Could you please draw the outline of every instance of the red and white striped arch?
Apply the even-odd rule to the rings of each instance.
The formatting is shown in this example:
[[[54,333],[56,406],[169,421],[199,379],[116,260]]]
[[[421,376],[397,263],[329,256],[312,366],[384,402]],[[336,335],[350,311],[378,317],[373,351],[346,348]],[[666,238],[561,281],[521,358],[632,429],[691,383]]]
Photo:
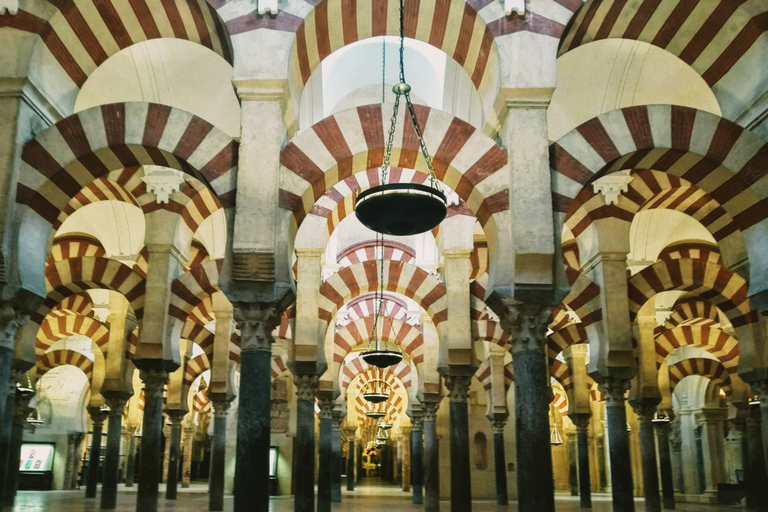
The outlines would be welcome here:
[[[574,384],[573,379],[573,373],[568,365],[558,360],[554,360],[551,364],[550,369],[550,376],[558,382],[566,392],[572,389]]]
[[[401,294],[416,301],[430,316],[436,327],[447,319],[447,300],[445,287],[435,278],[420,268],[410,264],[396,261],[384,261],[384,275],[380,276],[379,264],[375,261],[361,262],[341,269],[321,284],[318,312],[319,319],[330,324],[339,308],[352,298],[362,293],[376,290],[382,282],[385,291]]]
[[[41,354],[37,356],[37,363],[34,369],[35,374],[40,377],[52,369],[61,366],[70,365],[80,369],[85,374],[90,384],[93,370],[93,362],[84,355],[76,351],[67,349],[57,350]]]
[[[681,241],[666,246],[661,252],[658,257],[659,260],[672,259],[693,259],[702,260],[715,265],[723,265],[723,261],[717,246],[709,243],[698,241]]]
[[[89,338],[106,354],[109,337],[109,326],[90,316],[85,316],[77,314],[65,314],[63,315],[48,315],[42,323],[38,331],[35,344],[35,352],[38,356],[44,353],[55,343],[64,338],[75,335],[81,335]]]
[[[471,320],[472,338],[474,342],[481,341],[487,341],[509,350],[510,335],[502,329],[500,323],[484,317],[483,319]]]
[[[666,357],[676,349],[683,346],[691,346],[704,349],[719,359],[730,373],[734,373],[738,370],[739,354],[739,343],[736,338],[716,327],[693,325],[685,325],[664,331],[655,338],[655,346],[657,367],[661,365]]]
[[[670,391],[673,392],[678,383],[686,377],[696,375],[708,378],[713,381],[725,392],[726,396],[730,396],[731,392],[731,381],[729,373],[723,364],[719,361],[706,358],[688,358],[680,361],[669,366]]]
[[[585,327],[582,323],[571,323],[554,331],[547,337],[546,350],[548,359],[551,366],[557,356],[570,345],[589,342]]]
[[[208,397],[207,388],[204,388],[196,393],[193,399],[193,412],[203,415],[204,414],[210,414],[212,410],[212,403]]]
[[[281,152],[281,163],[284,168],[279,199],[280,207],[293,213],[293,228],[297,229],[323,196],[339,182],[358,172],[380,167],[385,145],[385,134],[389,127],[389,113],[385,111],[385,106],[376,104],[349,109],[330,116],[297,135]],[[509,209],[508,185],[495,172],[507,166],[507,154],[491,139],[464,121],[428,107],[415,106],[426,143],[430,149],[436,177],[455,191],[464,200],[484,227],[498,213]],[[391,162],[393,167],[415,169],[423,173],[427,171],[412,125],[402,116],[398,116]],[[334,198],[328,198],[330,202],[335,206]]]
[[[197,307],[207,298],[218,291],[218,279],[222,261],[208,261],[180,275],[171,285],[171,298],[168,313],[182,322],[186,322],[187,318],[192,312]]]
[[[591,281],[586,275],[581,274],[571,287],[571,291],[561,303],[572,311],[580,319],[581,325],[585,328],[593,324],[602,320],[602,310],[600,304],[600,298],[601,290],[599,286]],[[563,314],[567,314],[563,308]]]
[[[424,356],[424,339],[420,326],[413,326],[401,320],[393,319],[386,317],[380,317],[380,332],[378,339],[384,342],[399,345],[403,352],[407,354],[412,362],[417,366],[423,362]],[[374,316],[368,316],[356,320],[338,329],[334,336],[333,361],[341,364],[353,349],[370,341],[374,320]]]
[[[273,330],[272,335],[275,339],[286,340],[293,340],[293,327],[295,319],[295,306],[290,306],[280,315],[280,325]]]
[[[31,66],[31,76],[40,89],[52,93],[52,97],[61,98],[69,108],[73,108],[77,94],[93,71],[113,55],[130,46],[150,39],[169,38],[183,39],[203,46],[218,54],[229,63],[233,64],[233,54],[227,29],[213,7],[204,0],[51,0],[45,3],[25,2],[16,15],[0,15],[0,26],[38,34],[40,38],[33,55],[37,55]]]
[[[278,355],[273,358],[271,365],[271,376],[272,380],[284,374],[289,374],[291,373],[287,366],[288,359],[288,355]]]
[[[560,415],[564,417],[568,415],[569,407],[567,393],[563,391],[561,387],[554,385],[552,387],[553,395],[553,399],[552,403],[555,408],[559,411]]]
[[[338,376],[340,389],[345,392],[350,382],[362,373],[368,371],[372,373],[377,369],[364,361],[359,354],[355,354],[347,359],[341,367]],[[402,361],[393,367],[390,367],[381,371],[382,378],[393,386],[402,384],[406,388],[411,387],[411,366],[407,363]]]
[[[717,324],[719,320],[718,315],[718,310],[711,302],[695,298],[688,298],[683,300],[678,300],[672,309],[670,317],[666,320],[663,328],[672,329],[678,326],[689,325],[702,325],[711,326]]]
[[[553,204],[557,234],[561,232],[566,213],[578,207],[574,200],[588,182],[598,176],[623,169],[655,169],[681,178],[702,189],[730,215],[736,228],[746,235],[768,228],[768,206],[764,200],[768,197],[768,144],[758,136],[732,122],[711,114],[682,106],[653,105],[631,107],[607,112],[577,127],[550,146],[550,164],[552,171]],[[753,275],[763,275],[768,271],[755,257],[751,257]],[[758,251],[757,245],[747,245],[748,254]]]
[[[80,235],[67,235],[56,238],[51,248],[51,252],[47,264],[57,261],[71,258],[88,257],[107,257],[106,251],[100,242],[92,238]]]
[[[474,375],[486,391],[491,390],[493,382],[491,376],[491,368],[489,365],[487,360],[484,360],[479,366]],[[504,388],[505,397],[514,380],[511,363],[504,366],[504,383],[505,389]]]
[[[53,307],[49,313],[49,316],[61,316],[71,314],[86,316],[93,316],[93,303],[88,293],[83,292],[77,294],[71,295],[62,300],[61,302]]]
[[[415,250],[406,244],[392,240],[383,240],[383,242],[378,242],[375,240],[366,240],[354,244],[344,249],[337,254],[337,263],[342,266],[350,266],[356,263],[377,259],[382,259],[381,251],[377,248],[383,245],[383,259],[388,260],[401,261],[405,263],[411,263],[415,258]]]
[[[768,17],[768,6],[761,2],[733,2],[729,0],[709,0],[702,2],[629,2],[617,0],[587,0],[576,13],[561,40],[559,55],[596,40],[618,38],[642,41],[666,50],[693,68],[712,89],[727,117],[733,119],[762,94],[766,76],[763,64],[768,47],[768,36],[765,21]],[[740,91],[735,96],[732,91]]]
[[[188,360],[184,372],[184,377],[183,382],[185,386],[192,386],[195,380],[198,376],[202,375],[205,371],[210,370],[210,362],[208,356],[205,354],[199,354],[199,355]]]
[[[377,294],[373,292],[369,292],[357,296],[345,304],[345,309],[351,320],[356,320],[373,315],[378,311],[391,319],[404,320],[407,316],[407,310],[408,306],[405,300],[394,294],[390,293],[386,293],[380,294],[383,299],[380,304],[376,299]],[[379,309],[383,307],[383,310]]]

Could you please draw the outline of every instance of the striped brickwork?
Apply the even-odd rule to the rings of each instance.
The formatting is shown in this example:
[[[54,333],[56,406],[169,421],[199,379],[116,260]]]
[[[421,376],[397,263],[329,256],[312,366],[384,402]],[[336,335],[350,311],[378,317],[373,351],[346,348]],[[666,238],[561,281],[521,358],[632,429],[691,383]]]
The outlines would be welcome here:
[[[569,392],[573,387],[573,373],[567,364],[556,359],[551,365],[550,370],[550,376],[560,383],[564,390]]]
[[[405,320],[407,317],[407,310],[408,306],[405,300],[395,294],[389,293],[380,293],[370,292],[359,295],[346,303],[345,310],[350,320],[355,320],[374,315],[377,311],[382,315],[394,320]],[[382,296],[382,300],[376,300],[376,295]]]
[[[75,335],[81,335],[89,338],[106,354],[109,337],[109,326],[90,316],[75,314],[66,314],[64,315],[48,315],[42,323],[38,331],[35,344],[35,353],[38,357],[44,353],[55,343],[64,338]]]
[[[62,350],[56,350],[42,354],[37,356],[37,362],[34,371],[38,377],[43,375],[50,370],[58,366],[69,365],[76,367],[83,371],[87,378],[90,384],[93,368],[93,362],[84,355],[76,351],[65,349]]]
[[[271,376],[272,380],[284,374],[290,374],[290,371],[287,366],[288,356],[286,355],[278,355],[273,358],[271,365]]]
[[[669,317],[662,328],[671,329],[677,326],[690,325],[702,325],[711,326],[718,323],[718,310],[711,302],[695,298],[680,300],[675,304]]]
[[[491,368],[486,359],[479,366],[474,376],[483,387],[484,390],[489,391],[492,387]],[[504,381],[505,389],[504,391],[505,397],[514,380],[512,368],[512,364],[510,363],[504,366]]]
[[[411,263],[415,258],[415,250],[407,245],[393,240],[384,240],[382,243],[375,240],[367,240],[352,245],[339,252],[336,259],[338,264],[342,266],[350,266],[356,263],[378,259],[401,261],[405,263]],[[379,245],[383,245],[383,256],[378,248]]]
[[[697,241],[683,241],[669,245],[662,250],[658,257],[659,260],[670,259],[693,259],[702,260],[715,265],[722,265],[723,261],[717,246],[709,243]]]
[[[401,320],[394,320],[388,317],[381,317],[378,340],[399,346],[409,357],[414,364],[418,366],[424,360],[424,340],[420,326],[413,326]],[[356,320],[338,329],[334,336],[333,357],[334,362],[341,363],[352,350],[359,346],[370,342],[374,319],[373,315]]]
[[[560,386],[553,385],[552,388],[553,395],[553,399],[552,403],[555,409],[559,411],[560,415],[564,417],[568,415],[569,407],[568,399],[567,394]]]
[[[193,412],[203,415],[204,414],[210,414],[212,410],[212,403],[208,397],[207,388],[205,388],[196,393],[193,399]]]
[[[339,380],[339,386],[342,391],[346,391],[347,387],[351,381],[360,374],[367,371],[373,372],[375,367],[369,365],[361,358],[359,354],[355,354],[347,359],[341,367],[338,378]],[[410,365],[402,361],[393,367],[382,370],[381,374],[383,379],[392,385],[396,384],[409,388],[411,384],[411,369]]]
[[[184,323],[191,311],[212,294],[218,291],[218,279],[222,261],[209,261],[184,273],[171,284],[171,297],[168,313]]]
[[[210,370],[210,364],[208,356],[205,354],[201,354],[188,360],[184,372],[184,377],[183,381],[185,386],[192,386],[196,378],[207,370]]]
[[[570,323],[547,336],[546,349],[548,360],[551,366],[558,355],[570,345],[581,343],[588,343],[588,337],[583,323]]]
[[[669,366],[670,391],[673,392],[677,384],[685,377],[695,375],[708,378],[712,380],[725,392],[726,396],[730,396],[731,392],[731,381],[729,373],[723,364],[717,360],[701,358],[687,358]]]
[[[696,325],[683,325],[663,332],[655,338],[655,346],[657,367],[661,365],[667,356],[676,349],[683,346],[691,346],[704,349],[719,359],[729,373],[734,373],[738,370],[739,352],[738,340],[733,336],[715,327]]]

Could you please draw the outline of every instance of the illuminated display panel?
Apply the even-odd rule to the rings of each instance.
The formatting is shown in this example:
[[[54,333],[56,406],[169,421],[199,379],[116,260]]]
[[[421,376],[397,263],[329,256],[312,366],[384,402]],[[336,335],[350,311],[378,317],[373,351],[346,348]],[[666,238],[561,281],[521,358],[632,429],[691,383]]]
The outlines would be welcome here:
[[[54,451],[54,444],[22,444],[21,449],[19,472],[43,472],[52,470]]]

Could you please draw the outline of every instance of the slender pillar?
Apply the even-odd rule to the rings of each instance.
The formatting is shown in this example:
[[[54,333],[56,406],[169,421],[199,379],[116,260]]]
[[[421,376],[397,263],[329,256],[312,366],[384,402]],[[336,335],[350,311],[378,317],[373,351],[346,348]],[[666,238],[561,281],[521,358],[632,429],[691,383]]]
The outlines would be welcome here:
[[[356,458],[355,437],[356,433],[356,428],[347,427],[345,431],[347,436],[347,467],[346,471],[347,477],[346,489],[349,491],[353,491],[355,486],[355,476],[356,466],[355,462]]]
[[[295,444],[296,448],[295,461],[313,461],[315,456],[315,442],[314,411],[315,395],[319,378],[315,375],[295,375],[294,380],[297,390],[296,437]],[[295,503],[294,508],[295,512],[314,512],[314,463],[300,463],[295,468]]]
[[[588,431],[590,420],[590,416],[585,414],[575,415],[571,418],[577,429],[578,474],[579,486],[580,504],[581,508],[592,508],[591,497],[591,491],[589,455],[589,442]]]
[[[768,475],[768,380],[762,380],[751,384],[753,388],[757,393],[759,401],[759,405],[763,428],[762,431],[763,456],[766,473]]]
[[[125,487],[133,487],[135,478],[135,464],[137,447],[139,440],[135,434],[131,436],[126,460]]]
[[[578,463],[577,446],[577,433],[573,432],[564,432],[569,473],[569,483],[571,496],[579,496],[578,483],[578,471],[577,467]]]
[[[172,410],[167,412],[171,422],[171,430],[169,439],[168,460],[167,472],[166,499],[177,500],[178,473],[179,469],[180,450],[182,427],[182,419],[187,412],[183,411]]]
[[[76,438],[74,433],[70,433],[68,436],[67,450],[67,454],[63,487],[64,490],[68,490],[73,488],[72,482],[74,473],[74,463],[76,456],[75,452]]]
[[[164,446],[164,453],[162,465],[161,470],[161,483],[167,483],[168,465],[171,443],[170,436],[171,438],[171,428],[168,424],[164,424],[162,430],[163,437],[165,441]]]
[[[144,397],[145,401],[142,430],[142,440],[141,463],[137,493],[136,512],[157,512],[158,507],[159,487],[163,457],[162,440],[163,416],[163,392],[164,386],[168,379],[168,373],[163,370],[141,370],[140,376],[144,384]]]
[[[675,510],[675,504],[673,476],[669,438],[670,421],[667,419],[655,422],[659,459],[659,464],[661,477],[662,493],[662,500],[663,508],[669,510]]]
[[[403,492],[410,492],[411,488],[411,447],[412,431],[411,427],[403,426],[399,429],[402,435],[402,456],[401,479],[401,484]]]
[[[613,512],[634,512],[633,487],[629,446],[624,395],[628,388],[629,380],[609,378],[602,383],[605,394],[606,413],[609,444],[609,452],[612,488]]]
[[[661,512],[661,502],[659,492],[659,479],[657,467],[655,434],[652,421],[657,407],[657,403],[637,403],[632,405],[637,415],[640,427],[640,442],[643,479],[643,486],[645,498],[645,512]]]
[[[472,511],[469,444],[468,408],[467,397],[471,379],[471,375],[466,376],[446,376],[445,385],[449,391],[450,403],[449,420],[450,424],[451,496],[451,510],[460,511]]]
[[[273,341],[271,334],[272,330],[279,322],[279,311],[272,305],[261,303],[235,303],[234,308],[234,318],[240,331],[241,347],[240,380],[237,434],[237,454],[235,472],[234,497],[234,512],[269,512],[269,461],[271,414],[271,366],[272,360],[271,345]],[[314,453],[309,460],[296,457],[295,461],[314,460]]]
[[[92,432],[90,458],[88,470],[85,497],[92,498],[96,497],[100,465],[101,448],[103,427],[103,423],[107,417],[106,413],[101,411],[100,406],[88,407],[88,412],[92,421]]]
[[[226,458],[226,444],[227,416],[230,405],[230,401],[225,399],[218,399],[213,402],[214,415],[213,436],[211,448],[211,472],[209,482],[209,511],[222,511],[224,508],[224,494]],[[267,479],[262,485],[268,485],[268,474]],[[179,424],[179,437],[181,434],[181,424]]]
[[[331,502],[342,502],[341,481],[342,469],[341,446],[341,423],[343,418],[340,411],[333,411],[332,439],[332,472],[331,485]]]
[[[13,465],[8,461],[13,460],[10,456],[11,446],[11,439],[13,428],[13,414],[17,391],[17,384],[23,373],[16,371],[12,371],[10,367],[12,363],[13,352],[0,346],[0,378],[0,382],[8,382],[5,388],[0,386],[0,390],[5,389],[5,394],[0,394],[0,408],[2,408],[2,414],[0,414],[0,506],[5,500],[5,491],[9,473]]]
[[[104,464],[104,474],[102,486],[101,503],[101,509],[116,509],[119,467],[120,449],[122,433],[122,423],[123,411],[125,404],[125,399],[121,397],[107,397],[106,402],[110,409],[108,416],[107,446]]]
[[[411,472],[412,494],[412,503],[417,504],[424,504],[423,488],[424,482],[424,464],[423,455],[424,451],[423,428],[423,423],[424,419],[422,410],[413,410],[411,418],[412,422],[411,451]]]
[[[182,473],[181,484],[182,488],[190,488],[191,472],[191,464],[194,435],[194,427],[188,425],[184,427],[183,458]]]
[[[34,394],[33,390],[26,388],[18,388],[16,392],[16,400],[12,411],[13,420],[9,448],[9,461],[5,486],[5,490],[4,505],[5,509],[13,509],[14,502],[18,486],[19,465],[13,462],[20,460],[21,446],[23,438],[23,431],[26,424],[26,418],[30,412],[29,403]]]
[[[424,503],[426,512],[438,512],[440,507],[439,500],[440,494],[439,481],[439,452],[438,441],[436,431],[436,415],[439,404],[438,400],[431,402],[422,402],[422,408],[424,415],[424,452],[425,457],[424,466]]]
[[[331,492],[333,465],[332,454],[333,418],[333,400],[329,398],[319,399],[320,405],[319,452],[317,484],[317,512],[331,512]]]
[[[507,506],[509,502],[508,497],[507,474],[505,451],[504,430],[506,423],[506,419],[496,419],[492,421],[492,428],[494,440],[494,461],[497,505],[502,506]]]
[[[748,464],[749,483],[752,488],[760,490],[754,493],[752,503],[752,510],[768,510],[768,495],[765,491],[768,487],[768,475],[766,468],[764,454],[760,412],[757,406],[750,406],[746,422],[748,449],[749,452],[745,464]]]

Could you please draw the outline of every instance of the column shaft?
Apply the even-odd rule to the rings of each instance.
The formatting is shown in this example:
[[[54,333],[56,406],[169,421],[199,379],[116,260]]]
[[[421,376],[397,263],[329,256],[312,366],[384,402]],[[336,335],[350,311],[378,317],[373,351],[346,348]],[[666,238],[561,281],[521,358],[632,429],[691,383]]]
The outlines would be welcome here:
[[[144,383],[144,393],[145,401],[142,431],[142,439],[141,462],[137,494],[136,507],[136,512],[157,512],[159,492],[158,491],[164,452],[162,444],[163,412],[163,389],[168,377],[167,372],[154,370],[141,370],[141,377]]]
[[[745,464],[748,463],[749,475],[749,483],[750,487],[759,491],[754,493],[752,497],[752,510],[768,510],[768,495],[765,491],[768,486],[768,473],[766,469],[763,446],[762,430],[761,425],[760,414],[756,407],[750,407],[749,414],[747,420],[748,457]],[[750,497],[748,493],[747,499],[749,508]]]
[[[297,416],[296,437],[295,444],[296,448],[295,461],[304,461],[295,467],[295,503],[294,508],[295,512],[314,512],[314,467],[315,449],[314,406],[314,394],[317,384],[317,375],[300,375],[294,377],[297,388]]]
[[[185,435],[184,440],[182,472],[181,484],[182,488],[189,488],[191,476],[191,464],[193,439],[193,435],[187,431],[192,429],[190,428],[185,428]]]
[[[271,366],[272,356],[270,346],[244,350],[241,354],[241,369],[238,414],[237,437],[237,451],[234,496],[234,512],[267,512],[269,508],[269,462],[271,402]],[[303,460],[296,457],[296,461]]]
[[[110,410],[108,422],[107,443],[104,465],[104,473],[101,498],[101,509],[116,509],[120,451],[122,428],[123,402],[117,402],[115,403],[110,403]]]
[[[675,508],[674,488],[671,456],[669,442],[669,421],[663,423],[659,423],[656,429],[662,489],[663,509],[674,510]]]
[[[550,432],[548,406],[549,402],[546,361],[543,351],[535,349],[515,351],[513,357],[516,423],[518,500],[520,512],[554,512],[554,488],[550,441]]]
[[[321,404],[319,442],[319,454],[317,484],[318,488],[317,493],[317,512],[331,512],[331,492],[333,465],[332,462],[332,443],[333,425],[332,412],[333,402],[330,400],[322,400]]]
[[[101,448],[103,425],[104,418],[102,413],[96,407],[96,411],[91,413],[93,420],[91,447],[85,495],[86,498],[95,498],[96,496],[100,465]]]
[[[471,481],[469,446],[468,406],[467,397],[471,376],[449,376],[444,380],[450,393],[449,427],[450,431],[451,489],[451,510],[468,512],[472,510]]]
[[[211,471],[209,483],[209,511],[220,511],[224,509],[224,488],[225,482],[226,448],[227,414],[229,407],[229,402],[225,400],[214,403],[214,430],[211,448]],[[267,487],[267,497],[268,495],[268,473],[266,480],[260,484]],[[179,438],[181,435],[181,426],[179,423]]]
[[[659,494],[659,479],[657,467],[655,438],[652,420],[652,414],[645,414],[639,418],[640,422],[640,437],[643,480],[643,486],[645,498],[645,512],[661,512],[661,502]]]
[[[18,397],[14,407],[13,421],[9,449],[9,461],[8,465],[5,492],[4,507],[13,509],[13,505],[18,487],[19,466],[13,462],[20,460],[21,452],[21,446],[23,438],[24,423],[26,415],[22,411],[26,412],[30,397],[29,395],[25,402],[23,397]]]
[[[180,449],[182,428],[181,421],[183,417],[183,413],[179,414],[172,412],[168,414],[170,415],[172,424],[169,442],[170,444],[169,450],[167,474],[166,499],[177,500],[178,474],[179,469]]]
[[[440,507],[439,500],[440,496],[439,475],[439,451],[436,429],[435,415],[440,402],[428,402],[423,404],[425,413],[424,422],[424,450],[425,454],[424,475],[424,503],[426,512],[438,512]]]
[[[423,488],[424,480],[424,465],[423,454],[424,450],[422,424],[422,418],[414,419],[414,425],[412,429],[411,462],[412,503],[417,504],[424,504]]]
[[[354,434],[348,435],[347,454],[347,468],[346,472],[347,476],[347,480],[346,487],[348,491],[353,491],[355,486],[355,458],[356,454],[355,447],[355,441]]]
[[[633,487],[629,446],[624,395],[626,385],[625,381],[616,382],[609,380],[605,382],[607,430],[608,429],[610,466],[612,487],[613,507],[613,512],[634,512]]]
[[[132,435],[131,438],[127,455],[126,466],[125,487],[133,487],[135,478],[135,467],[136,453],[138,441],[136,435]]]
[[[16,394],[16,385],[17,381],[15,376],[11,376],[10,368],[13,352],[0,346],[0,408],[2,408],[2,414],[0,414],[0,505],[5,502],[5,492],[8,475],[11,465],[10,463],[11,439],[13,427],[13,412]]]
[[[498,425],[494,422],[493,434],[494,440],[494,465],[495,469],[496,499],[497,505],[502,506],[507,506],[509,502],[508,497],[507,476],[505,450],[504,433],[504,424]]]
[[[580,508],[591,508],[591,484],[589,456],[589,447],[588,426],[589,418],[583,426],[577,425],[578,476],[579,480]]]
[[[342,502],[341,481],[342,467],[341,460],[341,436],[340,419],[334,418],[333,422],[332,437],[332,450],[331,463],[332,467],[331,492],[331,502]]]

